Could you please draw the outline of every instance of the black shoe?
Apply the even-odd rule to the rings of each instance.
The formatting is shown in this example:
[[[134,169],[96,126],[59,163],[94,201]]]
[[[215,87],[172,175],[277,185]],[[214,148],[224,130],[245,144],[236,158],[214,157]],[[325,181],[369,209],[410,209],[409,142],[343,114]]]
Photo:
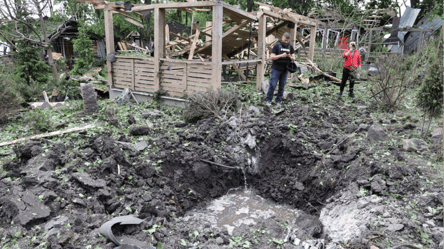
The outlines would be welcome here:
[[[355,97],[354,93],[349,93],[349,97],[354,98]]]
[[[342,92],[341,91],[338,95],[338,97],[340,100],[342,96]]]

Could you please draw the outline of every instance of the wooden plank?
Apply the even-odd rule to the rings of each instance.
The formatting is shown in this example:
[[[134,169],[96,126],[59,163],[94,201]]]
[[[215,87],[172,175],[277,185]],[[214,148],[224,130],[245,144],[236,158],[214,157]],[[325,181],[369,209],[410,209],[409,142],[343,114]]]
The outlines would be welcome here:
[[[139,72],[134,75],[137,77],[142,78],[146,78],[152,80],[154,83],[153,76],[154,78],[154,73],[141,73]]]
[[[189,54],[188,60],[192,60],[194,56],[194,52],[196,47],[196,45],[198,41],[200,33],[199,25],[197,24],[193,24],[193,25],[196,30],[196,31],[193,42],[192,42]]]
[[[266,49],[266,33],[267,29],[266,24],[266,16],[262,15],[259,19],[258,42],[258,56],[261,61],[257,68],[257,72],[256,89],[260,91],[261,91],[262,87],[262,81],[264,81],[264,76],[266,64],[266,57],[265,53]]]
[[[214,90],[219,90],[221,87],[221,73],[222,65],[221,67],[222,55],[222,31],[223,25],[222,27],[223,13],[223,7],[221,2],[217,2],[217,5],[213,6],[213,27],[212,42],[211,40],[212,46],[212,65],[213,77],[211,80],[211,84]]]
[[[115,52],[114,47],[114,40],[113,25],[113,21],[112,10],[108,9],[105,9],[104,12],[105,31],[106,47],[106,53],[109,54]],[[107,62],[108,80],[108,84],[112,86],[113,86],[112,67],[112,63],[108,61]]]
[[[194,83],[205,84],[210,85],[210,80],[208,79],[200,78],[196,78],[188,76],[187,80],[187,84],[190,83]]]
[[[154,72],[156,76],[154,77],[155,81],[155,91],[159,91],[158,90],[160,86],[160,77],[159,73],[160,69],[160,58],[164,58],[165,38],[165,9],[161,9],[157,7],[154,12],[155,12],[155,16],[154,18],[155,22],[154,27],[154,45],[155,49],[154,54],[154,62],[155,60],[154,68]]]
[[[216,2],[212,1],[194,1],[196,2],[191,2],[171,3],[167,3],[155,4],[140,6],[134,7],[133,6],[132,11],[136,11],[138,12],[147,10],[164,9],[188,8],[203,7],[210,7],[216,5]]]
[[[79,131],[87,129],[92,128],[95,126],[91,124],[82,127],[78,127],[72,128],[65,130],[52,132],[50,133],[35,135],[18,139],[11,141],[4,142],[0,143],[0,147],[7,145],[9,145],[33,139],[41,138],[54,136],[69,133]]]
[[[211,78],[212,76],[212,75],[211,71],[207,72],[209,71],[202,71],[196,70],[190,69],[192,70],[188,70],[188,74],[193,77],[200,77]]]
[[[134,60],[130,61],[132,62],[131,65],[132,69],[131,73],[132,71],[132,83],[131,90],[134,90],[135,88],[135,75],[134,64]]]
[[[254,16],[231,5],[222,2],[222,5],[224,9],[224,11],[227,11],[232,12],[240,16],[242,20],[243,19],[247,19],[250,21],[257,21],[257,17]]]
[[[189,72],[188,75],[188,79],[200,79],[204,81],[211,81],[212,77],[212,75],[205,74],[193,73]]]
[[[311,29],[310,35],[309,52],[309,58],[311,61],[313,60],[315,44],[316,32],[316,26],[312,26]]]
[[[201,69],[207,71],[207,70],[211,70],[212,68],[212,66],[207,64],[203,65],[193,65],[188,64],[187,67],[189,69]]]
[[[368,47],[368,51],[365,55],[365,61],[367,62],[371,53],[372,37],[373,30],[370,30],[369,38]]]

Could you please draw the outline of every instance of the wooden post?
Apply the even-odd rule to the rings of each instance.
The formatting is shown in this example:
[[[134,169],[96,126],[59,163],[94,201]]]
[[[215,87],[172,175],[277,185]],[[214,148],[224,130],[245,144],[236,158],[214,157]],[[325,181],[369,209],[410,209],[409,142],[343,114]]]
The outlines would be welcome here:
[[[322,41],[322,48],[325,52],[325,50],[327,46],[327,27],[324,28],[324,29]]]
[[[417,52],[421,51],[421,48],[423,44],[424,40],[424,31],[420,31],[419,39],[417,47]]]
[[[368,50],[366,54],[365,61],[367,62],[369,59],[371,50],[371,46],[372,36],[373,31],[374,30],[370,29],[369,40]]]
[[[314,53],[315,44],[316,32],[316,26],[312,26],[311,29],[310,36],[309,53],[309,58],[312,62],[313,61]]]
[[[106,49],[106,53],[108,54],[113,53],[115,52],[114,45],[113,21],[113,13],[109,6],[107,6],[104,10],[105,25],[105,29]],[[107,62],[108,80],[108,84],[112,87],[114,86],[113,85],[112,62],[108,61]]]
[[[221,2],[217,2],[217,4],[213,6],[213,16],[212,23],[213,21],[212,42],[212,74],[213,76],[211,84],[213,90],[219,90],[221,87],[221,71],[222,63],[221,65],[222,59],[222,35],[223,29],[222,31],[223,25],[222,26],[223,18],[223,7]]]
[[[132,75],[131,82],[131,90],[133,90],[134,92],[135,88],[135,73],[136,75],[135,66],[134,59],[131,59],[131,68],[132,72],[131,77]]]
[[[154,27],[154,83],[154,92],[158,91],[160,86],[160,63],[161,63],[160,59],[164,57],[165,53],[165,9],[155,8]]]
[[[296,34],[297,36],[296,32],[297,34],[296,29],[296,25],[295,23],[295,28],[291,29],[290,30],[290,44],[294,47],[295,47],[296,41]]]
[[[264,80],[264,76],[266,65],[266,58],[265,54],[266,46],[266,16],[262,14],[259,18],[258,37],[258,56],[261,61],[257,66],[257,79],[256,86],[257,90],[261,91],[262,87],[262,81]]]

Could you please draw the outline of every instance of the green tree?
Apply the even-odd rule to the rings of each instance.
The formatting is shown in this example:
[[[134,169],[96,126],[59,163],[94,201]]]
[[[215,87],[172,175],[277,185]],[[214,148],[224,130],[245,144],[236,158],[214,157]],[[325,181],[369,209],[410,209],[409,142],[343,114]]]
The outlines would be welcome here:
[[[77,39],[73,40],[74,47],[73,51],[79,55],[78,57],[74,59],[74,67],[71,73],[75,75],[85,74],[94,61],[93,54],[92,46],[92,42],[89,37],[84,26],[80,26]]]
[[[21,78],[25,79],[28,85],[30,84],[32,80],[38,82],[46,82],[48,79],[48,75],[51,71],[51,67],[44,62],[40,59],[40,55],[42,52],[42,48],[38,46],[34,45],[30,42],[26,40],[21,40],[17,42],[18,53],[17,51],[15,55],[17,59],[15,62],[16,68],[16,74]]]

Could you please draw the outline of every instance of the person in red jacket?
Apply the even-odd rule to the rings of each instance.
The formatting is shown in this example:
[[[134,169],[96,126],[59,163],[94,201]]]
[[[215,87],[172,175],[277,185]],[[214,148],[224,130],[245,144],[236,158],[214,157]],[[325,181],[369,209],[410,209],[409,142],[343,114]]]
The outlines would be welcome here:
[[[350,42],[349,45],[349,49],[345,51],[344,50],[343,57],[345,59],[344,66],[342,80],[340,87],[340,91],[338,95],[340,99],[341,98],[347,79],[351,78],[350,79],[349,92],[349,96],[353,98],[354,96],[353,90],[355,81],[355,78],[353,72],[361,69],[361,57],[360,53],[356,48],[356,43],[354,42]]]

